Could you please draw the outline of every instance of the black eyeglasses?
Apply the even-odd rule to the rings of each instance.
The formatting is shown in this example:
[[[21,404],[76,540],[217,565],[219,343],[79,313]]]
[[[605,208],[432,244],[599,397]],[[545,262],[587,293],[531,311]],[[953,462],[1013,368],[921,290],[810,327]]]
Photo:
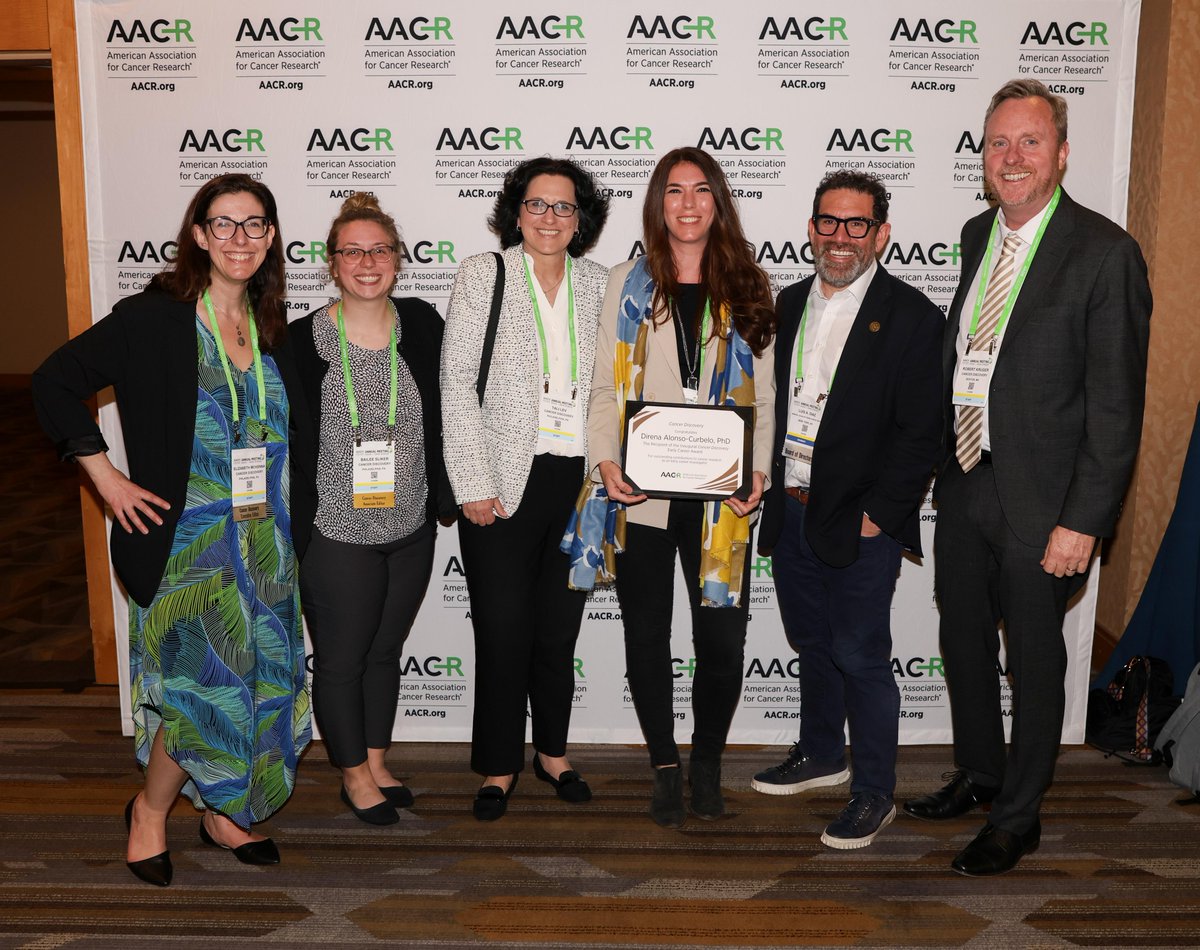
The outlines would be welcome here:
[[[824,236],[831,236],[835,235],[840,225],[844,226],[848,236],[853,239],[861,239],[867,236],[871,229],[882,223],[874,219],[860,217],[842,218],[825,214],[814,215],[812,220],[817,233]]]
[[[254,216],[238,221],[226,216],[216,216],[205,220],[205,224],[216,239],[223,240],[232,239],[240,227],[248,239],[260,239],[266,236],[271,225],[270,219],[263,216]]]
[[[550,204],[541,198],[525,199],[521,203],[532,215],[540,215],[545,214],[547,210],[552,210],[555,216],[564,218],[572,216],[577,209],[577,205],[564,201],[560,201]]]
[[[365,259],[368,254],[376,263],[383,263],[391,259],[395,249],[388,245],[379,245],[368,249],[353,247],[335,250],[331,253],[341,256],[345,263],[356,264]]]

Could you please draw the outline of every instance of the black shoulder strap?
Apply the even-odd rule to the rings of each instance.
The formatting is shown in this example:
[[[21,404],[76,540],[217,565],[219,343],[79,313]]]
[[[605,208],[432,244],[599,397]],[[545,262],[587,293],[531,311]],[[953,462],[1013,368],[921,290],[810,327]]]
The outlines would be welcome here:
[[[503,297],[505,278],[505,269],[502,255],[498,252],[493,252],[496,262],[496,273],[490,312],[482,348],[476,387],[479,404],[483,403]]]

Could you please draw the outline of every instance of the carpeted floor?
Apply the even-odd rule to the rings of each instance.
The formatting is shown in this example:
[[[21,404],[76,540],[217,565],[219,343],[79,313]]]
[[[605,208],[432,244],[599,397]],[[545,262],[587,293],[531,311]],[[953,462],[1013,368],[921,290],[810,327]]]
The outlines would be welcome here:
[[[778,759],[782,749],[737,748],[729,752],[724,776],[731,816],[714,824],[691,820],[680,832],[658,829],[644,816],[651,780],[641,748],[579,747],[572,756],[597,793],[588,806],[563,805],[527,771],[505,817],[494,824],[478,823],[468,813],[475,785],[464,744],[395,746],[391,757],[419,797],[397,826],[375,829],[352,818],[337,799],[338,781],[319,744],[306,755],[293,801],[266,826],[282,847],[283,865],[268,869],[246,867],[198,841],[196,813],[182,800],[169,824],[177,880],[165,891],[138,883],[123,866],[123,805],[140,785],[130,740],[119,736],[116,690],[94,687],[83,692],[0,690],[0,947],[58,948],[227,947],[255,940],[276,948],[403,946],[438,948],[881,947],[1155,947],[1200,945],[1200,806],[1184,807],[1162,769],[1131,768],[1086,749],[1065,750],[1045,808],[1042,847],[1007,876],[972,880],[949,872],[948,861],[979,827],[979,816],[934,825],[901,817],[868,849],[837,854],[819,845],[819,829],[843,804],[844,787],[793,797],[767,797],[747,788],[753,771]],[[902,748],[898,792],[902,798],[937,787],[948,756],[944,748]]]

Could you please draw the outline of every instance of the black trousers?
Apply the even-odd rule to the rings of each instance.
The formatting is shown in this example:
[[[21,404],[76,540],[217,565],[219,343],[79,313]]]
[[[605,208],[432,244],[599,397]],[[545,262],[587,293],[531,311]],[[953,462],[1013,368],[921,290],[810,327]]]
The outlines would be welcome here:
[[[693,735],[692,757],[718,761],[723,752],[731,722],[741,695],[749,602],[750,548],[747,544],[740,607],[701,607],[699,579],[702,502],[672,500],[666,529],[628,523],[625,552],[619,556],[616,586],[624,628],[628,684],[653,766],[676,764],[680,757],[674,737],[673,696],[674,670],[670,643],[676,554],[680,561],[688,589],[695,660],[692,677]]]
[[[389,747],[399,694],[401,651],[428,586],[433,564],[435,528],[430,522],[407,538],[381,545],[345,543],[328,539],[315,530],[300,569],[301,599],[314,649],[312,683],[314,712],[331,760],[339,767],[354,767],[366,761],[367,749]]]
[[[1039,566],[1046,544],[1031,546],[1020,541],[1008,526],[996,491],[993,468],[983,462],[966,475],[954,461],[940,477],[935,543],[935,587],[941,613],[939,633],[950,699],[956,764],[974,781],[1001,789],[991,806],[989,823],[1016,834],[1027,832],[1038,818],[1041,799],[1053,780],[1064,715],[1067,656],[1062,630],[1067,600],[1082,587],[1084,575],[1057,579]],[[1007,664],[1013,690],[1011,744],[1006,754],[1000,703],[998,622],[1004,625]]]
[[[521,504],[512,516],[481,527],[459,518],[460,545],[469,593],[475,645],[475,687],[471,766],[480,775],[518,774],[523,768],[527,707],[531,715],[533,746],[548,757],[565,755],[574,689],[574,653],[587,593],[567,588],[569,558],[558,549],[582,482],[584,459],[541,455],[535,456]]]

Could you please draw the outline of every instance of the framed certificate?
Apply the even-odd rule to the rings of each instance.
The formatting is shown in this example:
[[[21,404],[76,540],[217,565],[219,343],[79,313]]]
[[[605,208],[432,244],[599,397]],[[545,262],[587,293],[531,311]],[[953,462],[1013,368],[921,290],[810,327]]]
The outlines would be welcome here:
[[[751,490],[751,468],[754,407],[701,405],[634,401],[626,402],[622,464],[625,477],[634,487],[635,492],[658,498],[683,498],[701,500],[747,497]]]

